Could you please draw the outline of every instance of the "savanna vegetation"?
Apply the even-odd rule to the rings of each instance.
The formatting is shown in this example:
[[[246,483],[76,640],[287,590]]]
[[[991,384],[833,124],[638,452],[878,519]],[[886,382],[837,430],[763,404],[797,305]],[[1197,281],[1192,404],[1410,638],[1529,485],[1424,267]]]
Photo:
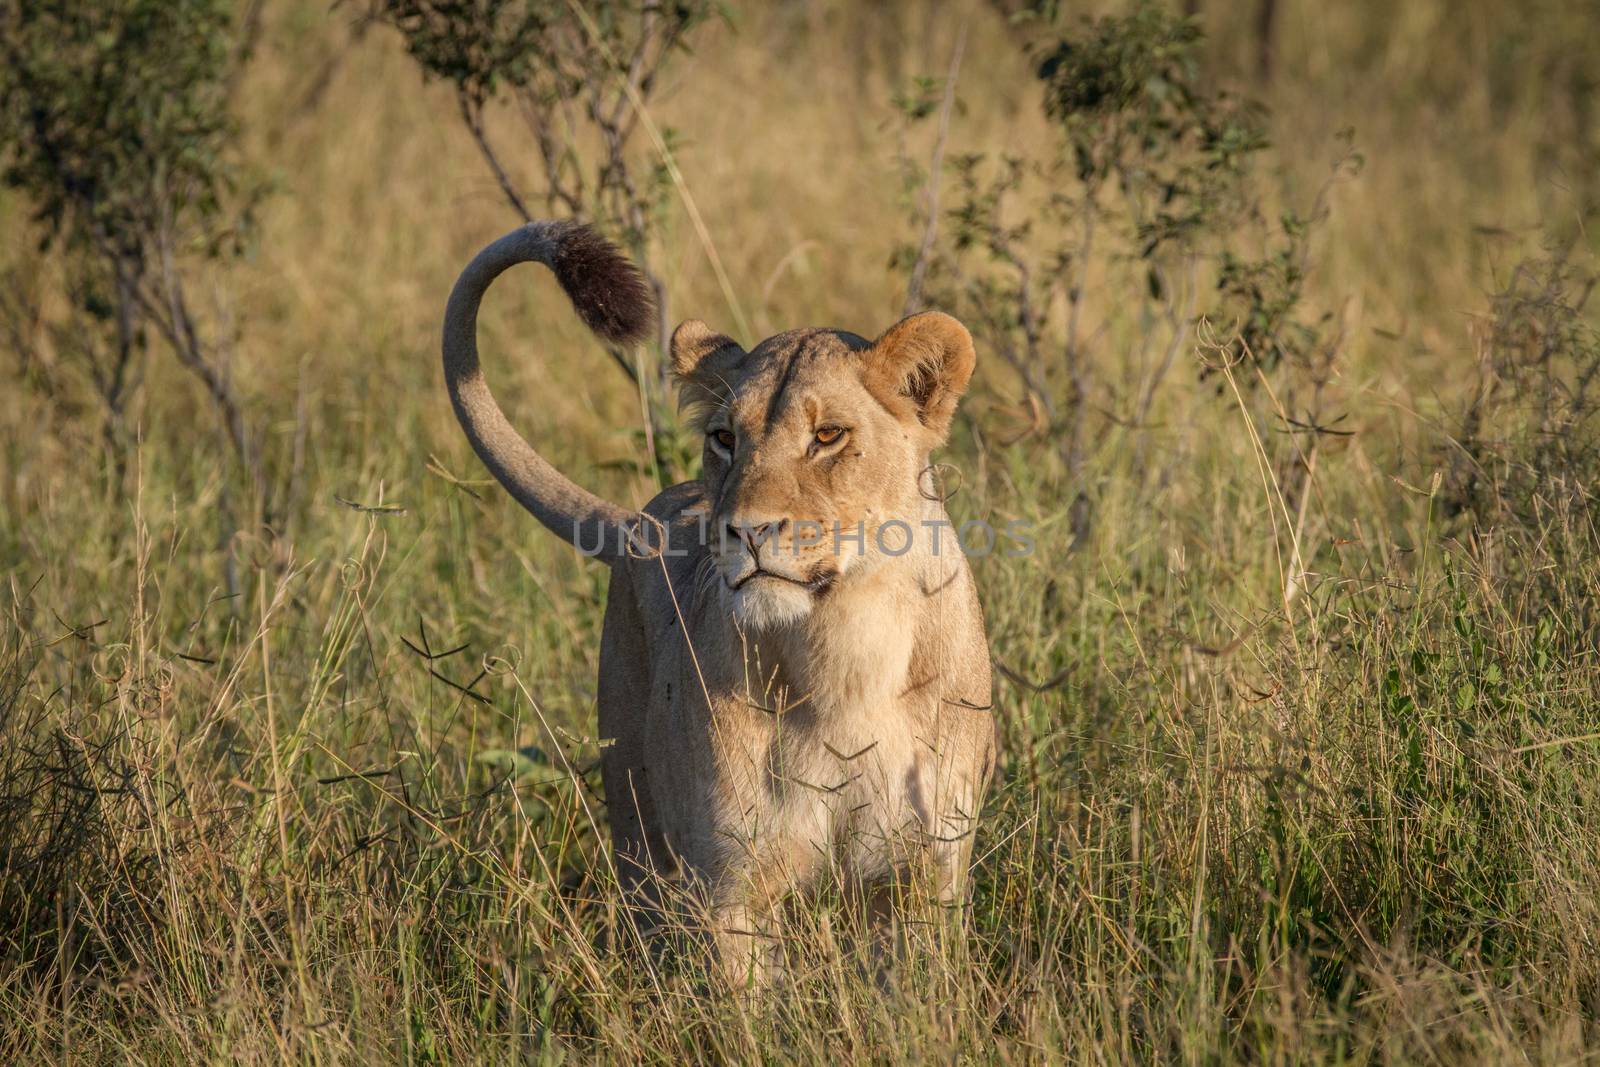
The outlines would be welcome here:
[[[0,1043],[16,1062],[1579,1062],[1600,1042],[1600,424],[1600,343],[1592,297],[1600,184],[1600,13],[1592,4],[1271,0],[1069,4],[469,0],[0,0]],[[538,528],[482,472],[447,409],[436,352],[444,295],[471,253],[526,217],[591,218],[643,264],[670,326],[696,316],[747,343],[793,325],[835,325],[871,336],[920,306],[958,314],[977,339],[980,369],[941,459],[955,517],[1033,523],[1035,552],[975,559],[993,650],[1002,760],[979,833],[971,902],[955,916],[913,902],[901,965],[881,976],[833,902],[798,903],[784,986],[757,1005],[718,994],[694,952],[641,952],[607,861],[592,704],[605,575]],[[699,463],[655,343],[608,352],[582,329],[548,277],[529,269],[495,288],[481,326],[489,377],[516,422],[560,467],[611,498],[637,505]]]

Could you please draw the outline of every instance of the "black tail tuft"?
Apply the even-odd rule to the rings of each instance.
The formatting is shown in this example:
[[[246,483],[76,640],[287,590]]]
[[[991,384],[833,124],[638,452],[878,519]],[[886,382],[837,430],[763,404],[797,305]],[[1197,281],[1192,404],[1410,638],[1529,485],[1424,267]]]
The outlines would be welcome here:
[[[655,327],[655,303],[653,294],[640,270],[609,241],[588,225],[575,222],[558,223],[549,233],[557,248],[550,266],[583,322],[604,340],[616,343],[637,342],[649,337]]]

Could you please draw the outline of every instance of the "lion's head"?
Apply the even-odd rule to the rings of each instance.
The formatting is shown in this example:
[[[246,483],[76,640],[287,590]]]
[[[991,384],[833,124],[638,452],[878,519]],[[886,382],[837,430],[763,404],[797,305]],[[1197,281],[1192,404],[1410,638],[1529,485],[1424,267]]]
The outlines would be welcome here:
[[[696,319],[681,324],[671,338],[674,371],[705,435],[703,480],[710,509],[705,529],[721,596],[739,621],[758,629],[803,619],[820,599],[891,558],[900,558],[926,512],[928,452],[944,440],[957,403],[973,372],[975,354],[969,331],[947,314],[929,312],[910,316],[872,342],[843,330],[793,330],[767,339],[748,352]]]

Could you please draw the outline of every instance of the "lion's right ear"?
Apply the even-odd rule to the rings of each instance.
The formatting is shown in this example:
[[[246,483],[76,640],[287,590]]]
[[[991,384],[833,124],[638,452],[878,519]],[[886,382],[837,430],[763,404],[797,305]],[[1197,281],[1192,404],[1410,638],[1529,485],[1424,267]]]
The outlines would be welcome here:
[[[744,355],[742,348],[731,338],[713,331],[701,320],[691,319],[683,322],[675,329],[670,340],[671,358],[674,373],[681,380],[692,379],[701,369],[712,369],[707,361],[715,357],[717,363],[727,362],[730,355],[736,360]]]
[[[712,331],[703,321],[692,319],[683,322],[674,330],[670,342],[670,354],[674,375],[680,386],[680,406],[698,409],[726,402],[730,374],[746,354],[740,345],[725,335]]]

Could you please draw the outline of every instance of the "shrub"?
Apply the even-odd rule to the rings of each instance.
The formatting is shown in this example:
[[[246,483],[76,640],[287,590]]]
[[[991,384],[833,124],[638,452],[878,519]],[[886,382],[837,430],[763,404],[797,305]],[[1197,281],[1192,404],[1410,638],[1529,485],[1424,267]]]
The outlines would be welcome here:
[[[0,7],[0,177],[31,206],[40,252],[29,272],[48,274],[50,252],[60,273],[60,299],[44,311],[14,297],[3,304],[12,346],[30,368],[44,368],[40,347],[82,371],[103,412],[106,444],[119,457],[125,443],[127,406],[139,387],[147,354],[156,338],[203,385],[258,494],[264,489],[259,446],[230,376],[232,339],[223,327],[207,323],[191,296],[192,281],[209,263],[238,255],[247,241],[260,188],[248,186],[238,160],[237,130],[229,111],[231,89],[247,50],[226,0],[111,0],[91,5],[62,0],[6,0]]]

